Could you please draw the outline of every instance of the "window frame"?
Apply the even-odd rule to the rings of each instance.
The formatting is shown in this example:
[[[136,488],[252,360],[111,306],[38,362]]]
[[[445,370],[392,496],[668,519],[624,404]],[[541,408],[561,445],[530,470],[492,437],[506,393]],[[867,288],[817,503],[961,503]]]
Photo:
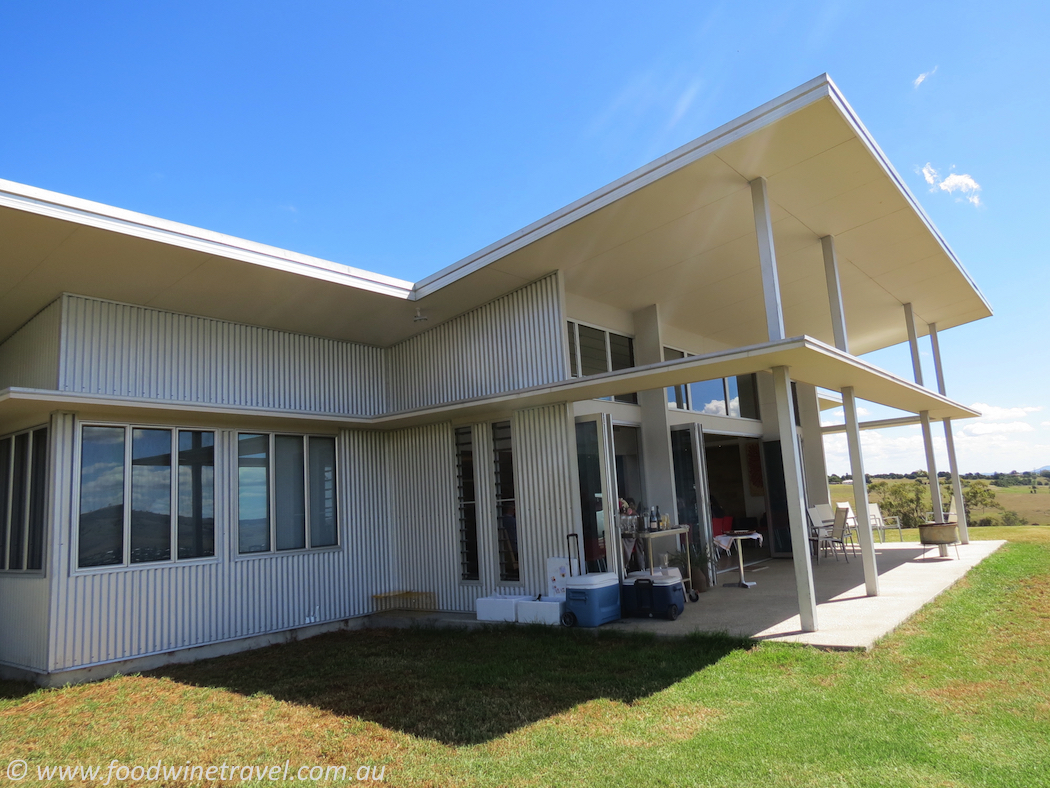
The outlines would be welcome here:
[[[232,517],[229,537],[231,554],[234,561],[266,559],[289,555],[338,551],[343,549],[340,514],[344,510],[340,487],[339,440],[336,434],[237,429],[229,431],[232,437],[230,487]],[[267,489],[269,549],[249,552],[240,552],[240,458],[238,448],[240,435],[265,435],[268,439]],[[277,549],[276,468],[276,440],[279,436],[299,438],[303,441],[304,524],[304,547]],[[335,508],[335,544],[311,547],[310,439],[324,439],[333,441],[333,485]]]
[[[672,387],[665,387],[665,398],[668,409],[680,412],[725,418],[742,419],[752,421],[761,421],[761,410],[757,418],[740,415],[732,415],[730,405],[730,390],[729,377],[723,377],[697,381]],[[695,410],[691,386],[695,383],[702,383],[711,382],[721,380],[725,413],[719,414],[710,414],[700,410]],[[670,392],[681,389],[686,406],[685,408],[671,407]],[[742,375],[730,376],[736,378],[751,377],[754,397],[756,408],[758,407],[758,397],[756,373],[746,373]],[[666,356],[668,350],[684,354],[681,359],[698,355],[673,346],[663,346],[662,353],[664,360],[668,360]]]
[[[0,444],[8,440],[7,454],[8,466],[4,478],[0,478],[0,484],[4,487],[2,499],[5,508],[0,514],[0,576],[16,577],[21,576],[39,577],[45,575],[47,570],[48,524],[50,469],[51,465],[50,424],[44,423],[0,435]],[[17,438],[26,435],[26,461],[22,483],[24,498],[20,539],[21,566],[16,568],[9,567],[10,549],[14,528],[15,479],[17,475],[16,458]],[[39,431],[44,431],[43,441],[44,449],[43,487],[39,504],[42,508],[39,536],[40,542],[40,568],[29,568],[30,546],[33,541],[34,487],[35,478],[34,469],[38,441],[36,436]]]
[[[634,349],[634,336],[616,331],[612,331],[601,326],[570,318],[566,318],[569,330],[569,367],[567,371],[570,379],[577,379],[591,376],[583,374],[583,363],[579,331],[579,327],[583,326],[603,333],[605,355],[605,373],[633,368],[637,366]],[[613,361],[611,343],[612,335],[627,340],[631,361],[631,366],[617,369],[613,369]],[[604,401],[614,401],[621,404],[638,405],[637,393],[631,393],[617,396],[598,398]]]
[[[222,497],[220,463],[222,430],[206,426],[111,422],[95,420],[77,421],[75,433],[74,448],[72,537],[70,541],[70,575],[136,571],[177,566],[217,563],[223,561],[223,545],[219,528]],[[118,563],[81,567],[79,561],[81,507],[83,482],[82,471],[84,430],[91,427],[124,429],[123,466],[124,475],[122,492],[123,500],[122,561]],[[169,480],[170,496],[169,526],[170,552],[168,559],[152,561],[131,562],[131,523],[132,511],[133,441],[134,430],[162,430],[168,432],[172,449]],[[210,432],[213,436],[213,474],[212,487],[214,555],[179,559],[178,553],[178,439],[180,432]]]

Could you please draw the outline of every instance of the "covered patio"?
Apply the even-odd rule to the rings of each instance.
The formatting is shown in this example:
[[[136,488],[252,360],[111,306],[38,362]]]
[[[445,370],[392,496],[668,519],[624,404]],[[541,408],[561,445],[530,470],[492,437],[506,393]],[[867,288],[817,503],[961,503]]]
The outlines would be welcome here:
[[[803,632],[796,599],[794,570],[791,560],[773,559],[745,567],[745,578],[757,584],[749,589],[721,586],[739,579],[736,567],[719,573],[717,586],[702,594],[697,603],[687,603],[684,613],[676,620],[631,618],[608,624],[607,628],[647,632],[667,636],[680,636],[696,632],[719,632],[760,640],[801,643],[822,648],[866,650],[967,574],[1006,542],[989,540],[960,545],[957,558],[953,548],[950,559],[939,557],[937,547],[926,547],[916,542],[876,544],[875,549],[881,590],[878,596],[867,595],[863,568],[859,553],[848,561],[829,557],[812,565],[820,631]]]

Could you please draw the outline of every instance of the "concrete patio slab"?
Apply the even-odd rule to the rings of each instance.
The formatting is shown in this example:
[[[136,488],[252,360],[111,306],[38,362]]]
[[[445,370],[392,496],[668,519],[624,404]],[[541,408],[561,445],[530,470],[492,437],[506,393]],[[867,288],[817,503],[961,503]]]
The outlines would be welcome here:
[[[701,595],[697,603],[687,603],[685,612],[676,620],[632,618],[605,626],[626,631],[646,631],[669,636],[679,636],[695,632],[720,632],[760,640],[803,643],[822,648],[867,650],[999,548],[1005,541],[976,541],[959,547],[958,559],[952,546],[949,558],[940,558],[936,547],[926,548],[915,542],[876,544],[880,596],[866,597],[860,554],[848,561],[828,557],[813,566],[817,606],[817,632],[801,632],[791,559],[773,559],[747,568],[744,578],[757,584],[749,589],[718,586]],[[736,581],[740,574],[736,570],[719,573],[719,583]]]

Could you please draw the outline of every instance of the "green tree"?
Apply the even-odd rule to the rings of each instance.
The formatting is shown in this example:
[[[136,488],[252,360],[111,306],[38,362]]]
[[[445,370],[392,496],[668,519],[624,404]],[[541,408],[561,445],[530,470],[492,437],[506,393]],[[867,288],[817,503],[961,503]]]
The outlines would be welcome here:
[[[925,481],[916,479],[911,481],[888,482],[884,481],[873,482],[869,487],[869,494],[875,499],[884,515],[898,516],[903,527],[916,527],[926,521],[926,514],[931,506],[928,486]]]
[[[965,514],[968,522],[972,520],[972,510],[982,509],[982,515],[988,508],[999,510],[1004,508],[987,482],[981,481],[973,481],[964,486],[963,493]]]

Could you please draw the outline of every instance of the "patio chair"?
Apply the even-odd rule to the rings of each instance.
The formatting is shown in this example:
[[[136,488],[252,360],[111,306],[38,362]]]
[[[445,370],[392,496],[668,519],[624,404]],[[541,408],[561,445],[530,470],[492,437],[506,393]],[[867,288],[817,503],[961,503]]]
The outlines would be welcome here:
[[[831,527],[833,523],[833,518],[824,519],[820,510],[820,505],[811,507],[807,510],[810,521],[810,541],[814,557],[820,558],[818,553],[822,550],[826,552],[831,543]]]
[[[858,527],[856,516],[851,506],[848,502],[839,502],[836,506],[837,509],[845,510],[847,513],[845,528],[845,535],[854,547],[854,554],[856,554],[856,549],[854,535],[856,534]]]
[[[870,516],[872,529],[878,531],[881,543],[885,543],[885,531],[889,528],[894,528],[898,529],[900,541],[903,542],[903,532],[899,517],[895,516],[884,516],[881,512],[878,504],[873,503],[869,503]]]
[[[846,552],[845,545],[846,541],[849,540],[855,556],[856,554],[856,547],[852,537],[852,533],[849,524],[849,520],[851,512],[848,506],[841,506],[836,510],[834,522],[829,540],[831,544],[832,551],[835,555],[837,561],[837,552],[835,552],[835,545],[841,546],[843,555],[848,563],[848,556]]]
[[[830,504],[815,504],[812,508],[816,509],[822,521],[829,526],[833,523],[834,517],[834,507]]]

